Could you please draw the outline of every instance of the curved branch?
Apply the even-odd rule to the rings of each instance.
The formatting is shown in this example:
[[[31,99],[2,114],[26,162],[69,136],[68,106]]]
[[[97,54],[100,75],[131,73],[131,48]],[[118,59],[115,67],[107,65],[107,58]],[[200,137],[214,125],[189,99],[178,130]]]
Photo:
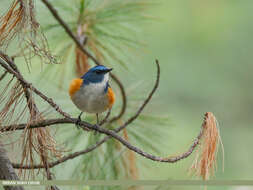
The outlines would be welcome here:
[[[143,103],[141,106],[134,115],[130,118],[121,126],[114,131],[117,132],[118,132],[125,128],[127,126],[135,120],[140,114],[143,110],[147,104],[151,99],[153,95],[157,89],[159,84],[160,78],[160,66],[158,60],[156,60],[157,72],[157,76],[155,84],[152,90],[147,98]]]
[[[64,29],[69,36],[75,43],[81,51],[85,54],[97,65],[101,65],[101,63],[90,53],[86,50],[82,44],[74,34],[69,27],[65,22],[59,15],[57,11],[52,5],[52,4],[47,1],[49,0],[41,0],[46,6],[54,17]],[[118,78],[116,75],[110,73],[110,75],[119,87],[121,93],[122,99],[122,107],[120,113],[109,121],[112,122],[117,120],[122,117],[122,116],[125,112],[126,108],[127,99],[124,87],[122,83]]]
[[[52,168],[53,167],[64,162],[68,160],[73,159],[81,155],[88,153],[92,151],[98,147],[106,141],[105,139],[103,140],[98,142],[92,146],[88,148],[87,148],[84,150],[75,152],[63,157],[62,158],[55,161],[49,163],[48,167]],[[43,168],[43,165],[36,165],[32,166],[28,165],[24,166],[19,164],[14,163],[12,164],[14,168],[27,169],[38,169]]]
[[[152,90],[149,94],[147,98],[134,115],[130,118],[122,125],[118,128],[113,131],[118,132],[119,132],[136,119],[150,100],[158,87],[159,83],[160,75],[160,69],[158,60],[156,60],[157,70],[157,78],[154,86]],[[99,141],[95,144],[81,151],[70,154],[56,161],[49,163],[49,167],[53,167],[63,162],[89,152],[95,149],[102,144],[107,141],[110,137],[111,136],[106,136],[106,137]],[[71,120],[65,119],[55,119],[51,120],[47,120],[47,123],[43,122],[43,121],[39,123],[31,125],[29,126],[32,128],[40,127],[44,127],[50,125],[65,123],[72,123]],[[22,124],[18,125],[10,126],[2,128],[3,131],[13,130],[12,129],[20,130],[24,129],[25,125],[26,124]],[[42,166],[40,165],[36,165],[32,167],[34,168],[42,168]],[[29,166],[24,166],[22,168],[27,169],[31,169],[33,168]],[[18,164],[13,165],[17,167],[22,167]]]
[[[93,150],[110,138],[112,137],[116,139],[128,148],[133,151],[145,157],[154,161],[174,163],[189,156],[193,151],[199,142],[200,139],[203,133],[203,128],[205,125],[205,119],[204,121],[200,132],[196,139],[190,148],[184,153],[178,156],[166,158],[155,156],[151,154],[147,153],[136,147],[132,145],[127,141],[121,137],[116,134],[118,132],[125,128],[127,126],[136,119],[147,104],[149,102],[157,88],[159,84],[160,73],[160,69],[158,61],[156,59],[157,69],[157,79],[154,87],[148,97],[141,106],[138,110],[135,115],[134,115],[130,118],[121,126],[115,130],[114,131],[105,129],[100,127],[96,125],[92,125],[84,121],[80,122],[80,127],[84,128],[82,129],[88,128],[99,132],[107,135],[109,135],[91,147],[82,151],[76,152],[67,156],[64,157],[54,162],[49,163],[49,167],[53,167],[57,165],[70,159],[72,159],[78,156],[89,152]],[[38,123],[34,124],[33,124],[29,127],[34,128],[65,123],[76,123],[77,119],[73,118],[69,119],[67,118],[63,118],[65,119],[58,119],[44,120]],[[25,169],[40,168],[44,166],[40,165],[36,165],[34,166],[24,166],[21,168]],[[24,124],[22,125],[17,125],[19,126],[15,129],[22,129],[24,128]],[[14,167],[20,168],[20,164],[14,164]],[[14,126],[10,126],[7,128],[6,126],[5,130],[11,129]]]
[[[193,143],[187,151],[182,154],[178,156],[165,158],[163,157],[154,156],[154,155],[147,153],[136,147],[132,145],[127,141],[123,138],[117,135],[114,131],[105,129],[100,127],[96,125],[92,125],[88,123],[84,122],[81,122],[80,125],[83,129],[87,128],[98,131],[98,132],[102,133],[107,134],[109,138],[112,137],[116,139],[121,143],[131,150],[151,160],[155,161],[173,163],[185,158],[187,158],[193,151],[199,143],[200,140],[203,134],[204,129],[206,121],[206,115],[205,114],[205,118],[201,128],[201,130],[199,134]],[[81,152],[76,152],[70,155],[64,157],[54,162],[49,163],[49,167],[53,167],[59,164],[68,160],[68,159],[72,159],[82,154],[84,154],[84,151],[79,151]],[[13,164],[14,169],[15,168],[30,169],[34,169],[43,168],[43,165],[27,166],[22,166],[21,168],[20,164]],[[53,122],[55,124],[65,123],[65,120],[58,121],[56,120],[54,121],[47,121],[49,122],[45,125],[49,125],[51,123],[53,126]],[[95,145],[98,146],[102,144],[100,141],[99,143]],[[90,150],[90,149],[86,149],[86,153],[92,150]],[[37,125],[33,125],[34,129]],[[67,119],[66,122],[68,122]]]
[[[84,129],[88,128],[99,132],[108,135],[108,136],[104,138],[102,143],[101,142],[101,141],[96,144],[96,148],[97,147],[104,142],[108,139],[112,137],[116,139],[121,143],[131,150],[153,161],[166,162],[172,163],[180,160],[189,156],[197,145],[203,133],[203,130],[202,129],[201,131],[199,135],[187,152],[186,152],[181,155],[174,157],[166,158],[155,156],[151,154],[147,153],[136,147],[132,145],[124,139],[116,134],[118,132],[123,129],[136,119],[147,104],[150,100],[152,96],[157,88],[159,84],[160,73],[160,69],[158,61],[156,59],[157,71],[157,78],[156,83],[153,89],[138,111],[121,126],[115,130],[109,130],[99,127],[101,126],[95,125],[91,125],[91,124],[84,121],[79,122],[80,127]],[[75,124],[78,120],[79,119],[72,118],[65,114],[65,119],[46,120],[33,124],[30,125],[30,128],[35,128],[57,124],[64,123],[71,123]],[[21,82],[25,83],[24,85],[31,89],[32,90],[36,93],[36,92],[40,94],[41,97],[46,100],[47,100],[51,106],[53,101],[37,90],[35,91],[35,89],[32,85],[27,83],[20,74],[14,71],[10,68],[4,63],[0,60],[0,64],[9,72],[15,75]],[[24,124],[19,125],[21,126],[17,125],[16,129],[22,129],[23,126],[24,128]],[[8,127],[3,130],[4,131],[6,131]],[[202,128],[203,129],[203,127],[206,125],[202,125]],[[29,166],[25,167],[29,168]],[[57,110],[54,106],[53,107]],[[34,165],[33,167],[30,168],[34,168]],[[10,130],[10,125],[9,128]]]

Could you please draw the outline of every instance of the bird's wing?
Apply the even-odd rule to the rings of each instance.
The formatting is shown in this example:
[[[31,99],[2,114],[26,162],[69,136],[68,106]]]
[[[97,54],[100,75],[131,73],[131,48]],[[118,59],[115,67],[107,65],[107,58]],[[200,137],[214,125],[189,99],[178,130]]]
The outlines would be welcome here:
[[[70,84],[69,91],[69,95],[72,96],[80,89],[83,83],[83,79],[77,78],[75,79],[73,79]]]

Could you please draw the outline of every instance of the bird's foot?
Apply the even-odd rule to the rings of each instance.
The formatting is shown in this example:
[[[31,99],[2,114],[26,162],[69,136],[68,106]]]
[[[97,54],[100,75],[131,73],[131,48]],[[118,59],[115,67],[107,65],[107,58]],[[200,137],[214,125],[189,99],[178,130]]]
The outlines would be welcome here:
[[[97,112],[96,115],[97,122],[94,126],[94,128],[98,128],[99,122],[99,117]],[[95,129],[94,134],[95,135],[97,135],[97,131]]]
[[[96,129],[98,128],[98,124],[94,124],[96,125],[93,125],[94,131],[94,135],[97,135],[98,133]]]
[[[75,126],[76,126],[78,130],[82,127],[80,127],[81,119],[81,117],[80,114],[75,124]]]
[[[94,135],[97,135],[98,133],[95,129],[94,131]],[[95,126],[96,126],[96,125],[95,124]]]
[[[90,129],[86,127],[81,126],[81,120],[82,122],[81,117],[81,115],[84,113],[82,112],[81,111],[80,115],[79,115],[77,120],[75,124],[77,128],[78,129],[82,128],[84,130],[89,131]]]

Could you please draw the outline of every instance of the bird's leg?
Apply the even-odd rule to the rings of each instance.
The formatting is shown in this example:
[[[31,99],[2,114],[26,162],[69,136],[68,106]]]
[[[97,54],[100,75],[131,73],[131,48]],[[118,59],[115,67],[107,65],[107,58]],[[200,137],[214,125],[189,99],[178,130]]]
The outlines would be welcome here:
[[[96,114],[97,122],[97,126],[99,123],[99,117],[97,112]]]
[[[79,125],[81,121],[81,115],[84,113],[82,112],[81,112],[78,117],[78,120],[76,122],[76,126],[79,130],[80,128],[80,126]]]
[[[96,125],[99,125],[99,118],[98,113],[96,113],[96,117],[97,121]],[[97,131],[95,131],[94,134],[95,136],[97,133]]]

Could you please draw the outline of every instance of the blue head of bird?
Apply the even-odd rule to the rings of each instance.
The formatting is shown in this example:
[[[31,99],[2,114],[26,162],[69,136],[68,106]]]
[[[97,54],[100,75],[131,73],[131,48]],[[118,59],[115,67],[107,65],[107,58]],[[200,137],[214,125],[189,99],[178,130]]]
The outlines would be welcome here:
[[[109,68],[108,68],[102,65],[97,65],[99,66],[96,66],[90,69],[81,77],[84,81],[84,84],[95,83],[103,83],[101,82],[107,83],[109,79],[109,72],[113,69]]]

